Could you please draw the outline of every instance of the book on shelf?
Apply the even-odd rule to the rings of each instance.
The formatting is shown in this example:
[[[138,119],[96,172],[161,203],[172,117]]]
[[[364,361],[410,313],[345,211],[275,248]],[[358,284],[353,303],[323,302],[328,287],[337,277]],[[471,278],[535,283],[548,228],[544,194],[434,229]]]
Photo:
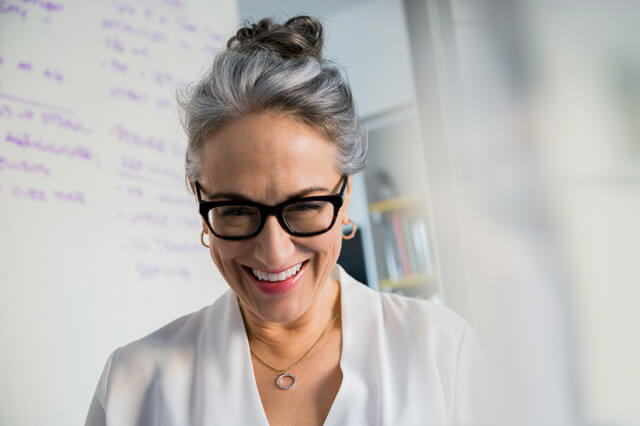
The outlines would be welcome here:
[[[407,243],[404,238],[403,219],[401,216],[401,212],[395,211],[390,213],[390,219],[397,251],[398,255],[400,271],[402,272],[402,275],[407,275],[411,274],[411,268],[408,251]]]
[[[381,270],[380,276],[384,277],[382,282],[419,284],[427,282],[434,272],[432,253],[430,246],[427,224],[422,210],[405,206],[402,208],[392,209],[385,211],[372,211],[372,220],[377,230],[379,252],[382,251],[384,262],[379,266]]]

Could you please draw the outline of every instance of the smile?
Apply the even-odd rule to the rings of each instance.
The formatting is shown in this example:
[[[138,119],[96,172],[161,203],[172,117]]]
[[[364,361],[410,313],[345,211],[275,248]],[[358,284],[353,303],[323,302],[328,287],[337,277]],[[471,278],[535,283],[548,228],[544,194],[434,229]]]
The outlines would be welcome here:
[[[271,273],[251,268],[251,271],[255,277],[261,280],[266,281],[274,282],[279,281],[283,281],[288,278],[294,275],[299,271],[302,266],[302,262],[286,270],[278,273]]]
[[[269,272],[260,270],[243,265],[243,268],[251,279],[262,292],[273,295],[285,293],[294,288],[299,282],[306,268],[305,267],[307,261],[304,261],[286,269],[278,272]]]

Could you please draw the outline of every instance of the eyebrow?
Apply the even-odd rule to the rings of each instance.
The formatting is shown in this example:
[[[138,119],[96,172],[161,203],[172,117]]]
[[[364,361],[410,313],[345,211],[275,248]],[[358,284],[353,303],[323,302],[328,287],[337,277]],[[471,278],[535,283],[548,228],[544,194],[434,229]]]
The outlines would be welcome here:
[[[220,192],[209,195],[200,187],[202,193],[204,194],[208,201],[212,201],[222,199],[233,199],[249,201],[254,201],[239,193],[233,192]],[[310,187],[295,193],[286,198],[285,201],[296,198],[302,197],[311,193],[315,192],[324,191],[329,192],[329,189],[322,187]]]

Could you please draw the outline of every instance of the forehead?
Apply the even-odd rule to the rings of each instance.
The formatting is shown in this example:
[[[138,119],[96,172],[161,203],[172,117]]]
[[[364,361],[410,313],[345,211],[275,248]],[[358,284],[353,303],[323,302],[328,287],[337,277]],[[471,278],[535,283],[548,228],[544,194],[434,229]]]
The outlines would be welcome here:
[[[291,117],[270,113],[259,113],[245,116],[226,125],[207,138],[204,146],[201,167],[203,183],[207,185],[208,192],[238,192],[257,200],[275,202],[292,192],[313,186],[333,187],[339,176],[336,166],[335,148],[333,144],[314,128]]]

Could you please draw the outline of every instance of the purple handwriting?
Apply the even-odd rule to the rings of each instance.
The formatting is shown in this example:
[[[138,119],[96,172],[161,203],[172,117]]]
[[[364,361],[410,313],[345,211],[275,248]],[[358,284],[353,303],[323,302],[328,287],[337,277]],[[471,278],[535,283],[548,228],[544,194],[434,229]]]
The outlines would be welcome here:
[[[159,181],[143,176],[134,173],[130,173],[126,171],[119,171],[118,174],[121,177],[126,179],[133,180],[150,184],[159,185],[163,185],[163,183]]]
[[[166,42],[168,37],[167,34],[159,31],[151,30],[147,28],[143,28],[135,27],[123,22],[116,18],[105,18],[102,22],[102,27],[110,30],[119,31],[140,37],[147,38],[156,43]]]
[[[137,263],[136,268],[139,277],[144,279],[148,279],[164,277],[178,277],[186,279],[190,278],[190,272],[185,268],[177,267],[169,267],[149,264]]]
[[[44,77],[46,78],[54,80],[59,82],[63,82],[63,78],[62,74],[57,71],[48,69],[46,69],[43,73]]]
[[[149,57],[149,53],[148,48],[144,47],[132,47],[130,50],[131,53],[136,56],[140,56]]]
[[[34,115],[34,112],[30,109],[27,108],[19,112],[17,116],[18,118],[23,119],[29,120],[33,119]]]
[[[37,201],[47,201],[48,199],[45,192],[41,190],[33,188],[25,188],[13,187],[11,192],[14,197],[19,198],[25,198]]]
[[[0,117],[2,117],[6,116],[7,118],[11,118],[13,114],[11,107],[5,104],[4,103],[1,107],[0,105]]]
[[[56,199],[61,201],[78,203],[82,204],[86,204],[85,194],[81,191],[69,192],[55,191],[54,189],[53,193]]]
[[[105,44],[107,48],[114,50],[118,52],[123,53],[125,50],[124,46],[121,43],[118,39],[112,38],[106,38],[105,40]]]
[[[134,15],[136,14],[136,10],[134,7],[120,3],[114,1],[113,6],[116,10],[118,12],[125,15]]]
[[[150,20],[152,21],[153,19],[154,13],[151,8],[146,8],[144,11],[144,15],[145,19]],[[164,24],[168,23],[167,22],[167,18],[161,15],[157,18],[159,20],[158,21]]]
[[[3,64],[4,62],[3,58],[1,56],[0,58],[0,64]]]
[[[137,103],[144,102],[146,98],[146,94],[139,93],[131,89],[120,87],[115,87],[110,90],[110,95],[117,98],[123,98]]]
[[[112,132],[115,132],[116,136],[119,140],[128,144],[134,145],[159,152],[165,152],[165,142],[160,139],[148,136],[143,136],[121,125],[118,125],[112,128]]]
[[[200,252],[202,249],[202,245],[198,242],[176,242],[160,238],[156,238],[153,242],[153,244],[136,238],[124,247],[135,250],[133,251],[146,252],[153,250],[175,253]]]
[[[54,190],[50,192],[54,195],[49,195],[43,190],[31,187],[25,188],[15,186],[12,188],[11,195],[17,198],[29,199],[35,201],[47,201],[51,198],[57,201],[74,203],[79,204],[86,204],[85,194],[81,191],[72,191],[74,192]]]
[[[52,12],[58,12],[63,10],[63,5],[61,4],[45,0],[20,0],[24,3],[31,4],[33,4],[47,11]]]
[[[192,218],[192,216],[185,216],[177,215],[176,217],[175,215],[176,222],[186,227],[187,227],[195,229],[200,228],[202,224],[195,214]]]
[[[127,156],[120,156],[121,166],[124,172],[132,172],[136,173],[139,172],[146,171],[154,175],[165,177],[181,182],[183,180],[183,176],[181,174],[169,169],[155,166],[153,165],[149,165],[145,168],[143,161],[136,158],[131,157]]]
[[[161,195],[158,197],[158,201],[169,204],[194,206],[195,201],[193,199],[184,197],[180,197],[165,195]]]
[[[197,26],[191,23],[181,22],[180,24],[181,28],[185,31],[194,33],[198,32],[198,30]]]
[[[125,64],[114,59],[111,60],[111,68],[119,72],[124,73],[127,71],[128,66]]]
[[[14,4],[10,4],[6,5],[4,0],[0,0],[0,15],[4,15],[13,14],[20,15],[23,20],[26,19],[27,13],[27,11],[23,8],[19,6]]]
[[[74,121],[66,118],[56,112],[44,111],[40,113],[41,122],[46,125],[52,125],[60,128],[67,129],[78,132],[91,133],[94,131],[87,128],[80,122],[76,120]],[[23,109],[15,112],[16,117],[20,119],[32,120],[35,116],[34,111],[28,108]],[[0,106],[0,117],[12,118],[14,115],[14,110],[8,105],[4,104]]]
[[[178,8],[183,8],[185,7],[185,3],[183,1],[179,0],[162,0],[162,2],[171,6]]]
[[[179,243],[164,239],[156,238],[154,241],[155,245],[162,250],[172,252],[192,252],[196,251],[200,252],[202,249],[202,245],[198,242],[183,242]]]
[[[43,77],[58,82],[64,82],[64,76],[58,71],[47,68],[42,73]],[[33,71],[34,67],[31,62],[22,61],[18,63],[17,67],[21,70],[29,72]]]
[[[119,39],[115,38],[111,38],[107,37],[105,40],[105,44],[107,48],[117,52],[124,55],[127,51],[127,49],[123,43]],[[149,51],[147,47],[134,46],[129,48],[128,50],[132,55],[136,56],[149,57]]]
[[[0,98],[11,100],[11,101],[31,106],[49,109],[56,110],[63,112],[69,113],[70,114],[74,114],[74,111],[64,107],[54,105],[50,105],[18,97],[4,93],[0,93]]]
[[[28,162],[24,160],[14,161],[0,156],[0,171],[3,170],[19,171],[27,173],[39,174],[50,175],[50,169],[42,164]]]
[[[143,165],[142,161],[134,158],[121,156],[121,166],[129,171],[138,171],[142,170],[143,166]]]
[[[56,144],[43,142],[42,140],[33,138],[26,132],[19,136],[7,131],[5,138],[6,142],[15,144],[17,146],[24,148],[32,148],[44,152],[48,152],[57,155],[88,160],[92,159],[92,154],[90,150],[80,145],[73,146],[59,145]]]
[[[154,82],[161,86],[168,85],[169,85],[173,82],[173,78],[171,74],[167,72],[154,72],[153,77]]]
[[[58,113],[52,112],[41,112],[41,120],[43,124],[48,125],[52,125],[56,126],[60,128],[68,129],[76,132],[89,133],[93,133],[93,130],[85,127],[80,121],[76,120],[71,120],[64,117]]]
[[[140,199],[144,198],[144,193],[142,189],[137,187],[127,187],[125,191],[124,191],[126,195],[133,198]]]
[[[179,173],[176,172],[169,169],[156,167],[157,166],[151,166],[147,169],[153,174],[158,175],[173,179],[181,182],[184,178],[184,176]]]
[[[150,224],[156,226],[165,226],[168,219],[166,215],[162,215],[148,212],[139,213],[134,215],[130,217],[129,221],[132,223],[143,223]]]

